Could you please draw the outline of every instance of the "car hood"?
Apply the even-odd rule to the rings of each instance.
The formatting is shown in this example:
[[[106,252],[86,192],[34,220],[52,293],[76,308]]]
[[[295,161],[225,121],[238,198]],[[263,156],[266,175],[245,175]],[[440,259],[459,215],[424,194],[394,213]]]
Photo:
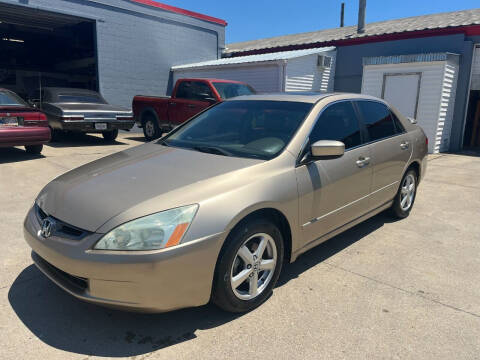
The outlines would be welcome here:
[[[264,162],[260,160],[220,156],[183,149],[163,146],[155,143],[148,143],[143,145],[113,154],[82,166],[66,173],[53,180],[40,192],[36,202],[44,212],[62,221],[88,231],[97,231],[102,225],[115,216],[135,207],[137,214],[141,216],[179,206],[200,202],[198,190],[209,188],[218,177]],[[148,203],[144,214],[138,214],[138,208],[144,203]],[[156,209],[152,212],[152,200]]]
[[[52,106],[56,107],[60,109],[64,112],[96,112],[94,113],[103,112],[131,112],[131,110],[122,106],[106,104],[88,103],[48,103]]]

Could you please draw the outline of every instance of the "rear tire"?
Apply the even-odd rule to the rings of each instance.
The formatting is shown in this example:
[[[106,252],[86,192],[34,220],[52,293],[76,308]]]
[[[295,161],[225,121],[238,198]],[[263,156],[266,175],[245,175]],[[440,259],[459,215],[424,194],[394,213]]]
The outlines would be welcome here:
[[[156,118],[153,114],[149,113],[147,113],[143,115],[142,120],[142,125],[143,131],[145,138],[149,141],[159,138],[161,136],[161,132]]]
[[[29,145],[25,146],[26,152],[30,154],[40,154],[43,149],[43,145],[41,144],[39,145]]]
[[[114,129],[116,130],[102,132],[102,135],[105,141],[110,142],[114,142],[117,137],[119,132],[118,129]]]
[[[58,130],[51,128],[50,129],[51,133],[51,137],[50,142],[58,142],[59,140],[60,134],[59,130]]]
[[[229,235],[220,254],[216,267],[212,293],[212,301],[219,307],[226,311],[233,312],[247,312],[261,305],[271,294],[277,282],[283,265],[284,251],[283,237],[277,226],[266,218],[249,221],[236,227]]]
[[[396,218],[401,219],[408,217],[409,213],[413,207],[416,196],[418,181],[418,175],[413,169],[409,169],[404,175],[400,183],[400,185],[394,200],[394,202],[390,210],[391,215]]]

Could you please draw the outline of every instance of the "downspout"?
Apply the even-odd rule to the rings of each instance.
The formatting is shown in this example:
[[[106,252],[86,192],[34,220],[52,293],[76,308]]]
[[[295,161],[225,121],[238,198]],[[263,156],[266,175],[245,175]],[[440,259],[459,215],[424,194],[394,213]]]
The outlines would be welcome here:
[[[286,69],[287,65],[287,60],[281,60],[279,63],[280,70],[279,72],[281,75],[281,92],[285,92],[286,88],[286,77],[287,73]]]

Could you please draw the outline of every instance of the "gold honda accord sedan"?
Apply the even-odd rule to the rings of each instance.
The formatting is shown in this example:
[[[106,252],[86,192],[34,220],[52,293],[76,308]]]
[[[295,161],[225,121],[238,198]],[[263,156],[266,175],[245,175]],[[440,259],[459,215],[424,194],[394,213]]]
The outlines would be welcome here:
[[[159,312],[202,305],[211,301],[227,311],[242,312],[255,308],[268,298],[276,284],[284,263],[294,261],[300,254],[385,209],[398,218],[409,216],[419,183],[425,173],[428,140],[420,127],[380,99],[356,94],[320,94],[309,93],[242,96],[214,105],[158,140],[114,154],[82,166],[56,178],[41,191],[24,222],[25,239],[31,247],[33,260],[42,272],[63,289],[78,298],[102,305],[140,311]]]

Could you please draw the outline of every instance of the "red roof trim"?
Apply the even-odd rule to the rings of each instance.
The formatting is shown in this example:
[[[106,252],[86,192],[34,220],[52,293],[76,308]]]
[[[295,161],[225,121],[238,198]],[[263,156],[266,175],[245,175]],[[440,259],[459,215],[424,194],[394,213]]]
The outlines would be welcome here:
[[[225,26],[228,24],[225,20],[206,15],[199,13],[176,7],[161,3],[151,0],[130,0],[136,3],[153,7],[159,8],[163,10],[191,17],[206,21],[211,22]]]
[[[480,25],[472,25],[470,26],[466,26],[415,31],[380,35],[348,39],[337,40],[325,42],[319,42],[306,44],[292,45],[270,48],[251,50],[240,52],[232,52],[231,55],[233,57],[286,51],[306,49],[323,46],[346,46],[377,42],[391,41],[416,38],[450,35],[463,33],[467,36],[475,36],[480,35]]]

